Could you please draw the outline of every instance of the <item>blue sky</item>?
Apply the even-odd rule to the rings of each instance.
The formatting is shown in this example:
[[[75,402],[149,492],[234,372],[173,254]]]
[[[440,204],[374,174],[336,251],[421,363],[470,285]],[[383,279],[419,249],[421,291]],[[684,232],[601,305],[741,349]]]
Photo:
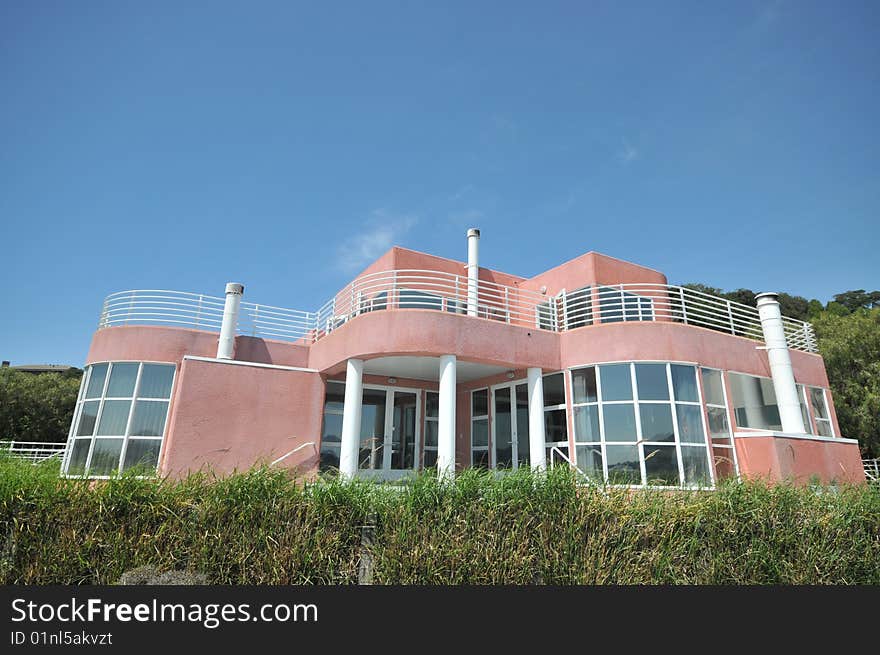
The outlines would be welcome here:
[[[591,249],[663,270],[673,283],[697,281],[721,287],[787,291],[825,300],[844,289],[880,287],[877,247],[880,221],[880,4],[873,2],[430,2],[6,2],[0,3],[0,237],[6,297],[0,323],[0,357],[19,363],[83,363],[104,295],[127,288],[165,288],[221,294],[227,280],[245,282],[247,300],[313,310],[363,266],[394,244],[460,259],[466,257],[465,230],[472,225],[483,229],[481,264],[528,277]]]

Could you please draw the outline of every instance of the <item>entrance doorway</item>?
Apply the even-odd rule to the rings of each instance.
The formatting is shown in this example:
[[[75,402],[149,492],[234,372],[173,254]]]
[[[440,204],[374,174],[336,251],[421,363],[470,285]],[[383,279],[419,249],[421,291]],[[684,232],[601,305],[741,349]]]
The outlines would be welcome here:
[[[492,432],[494,448],[493,453],[493,469],[515,469],[529,466],[529,426],[528,403],[528,387],[526,381],[518,381],[491,387],[493,408]]]
[[[418,458],[419,431],[417,418],[421,412],[419,390],[369,386],[365,385],[363,390],[360,446],[358,468],[364,475],[392,479],[400,477],[417,468]]]

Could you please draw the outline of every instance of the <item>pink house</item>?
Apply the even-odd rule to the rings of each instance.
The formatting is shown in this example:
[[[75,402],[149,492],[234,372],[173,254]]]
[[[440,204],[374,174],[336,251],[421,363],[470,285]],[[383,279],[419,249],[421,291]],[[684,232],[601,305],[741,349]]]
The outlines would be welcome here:
[[[727,476],[851,482],[864,481],[857,441],[841,437],[825,369],[811,325],[781,316],[775,294],[761,294],[757,309],[669,284],[659,271],[591,252],[529,279],[478,266],[479,230],[468,231],[468,263],[393,247],[317,311],[299,311],[243,301],[244,287],[228,283],[225,298],[170,291],[125,291],[108,296],[92,341],[63,463],[64,475],[106,477],[136,466],[170,477],[205,468],[224,474],[262,462],[308,475],[330,469],[342,475],[395,479],[429,467],[446,476],[466,467],[509,469],[571,465],[594,481],[636,486],[709,487]]]

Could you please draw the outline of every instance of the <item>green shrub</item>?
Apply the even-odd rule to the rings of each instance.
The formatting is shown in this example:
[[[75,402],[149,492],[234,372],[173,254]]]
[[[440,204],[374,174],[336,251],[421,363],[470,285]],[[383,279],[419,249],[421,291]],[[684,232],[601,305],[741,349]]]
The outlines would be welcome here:
[[[0,462],[0,526],[3,540],[0,579],[4,584],[113,584],[130,571],[144,566],[158,572],[188,571],[216,584],[355,584],[362,554],[362,526],[375,525],[370,550],[374,583],[411,584],[741,584],[880,584],[880,492],[867,486],[817,489],[753,483],[728,484],[715,491],[665,491],[579,488],[567,471],[555,471],[541,478],[523,472],[500,477],[468,470],[447,485],[426,474],[401,487],[332,481],[305,485],[289,479],[283,472],[259,469],[221,479],[199,474],[177,481],[138,478],[130,475],[99,483],[58,478],[57,465],[36,467],[3,458]]]

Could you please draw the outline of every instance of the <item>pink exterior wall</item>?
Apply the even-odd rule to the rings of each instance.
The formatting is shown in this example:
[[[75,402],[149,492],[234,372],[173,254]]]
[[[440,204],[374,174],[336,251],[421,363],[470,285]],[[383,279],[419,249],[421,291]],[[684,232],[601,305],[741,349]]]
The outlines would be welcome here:
[[[768,434],[764,436],[734,437],[740,471],[742,477],[778,481],[790,481],[800,484],[807,484],[816,476],[823,483],[829,483],[833,481],[851,483],[864,483],[865,477],[858,446],[850,440],[833,441],[804,438],[787,438]]]
[[[543,286],[547,287],[546,296],[553,296],[563,289],[571,291],[590,285],[645,283],[667,284],[666,276],[659,272],[645,267],[594,252],[589,252],[529,279],[520,284],[521,288],[537,291]]]
[[[224,474],[247,468],[258,462],[269,463],[304,443],[315,442],[276,465],[304,475],[317,471],[324,391],[324,384],[319,374],[185,359],[179,372],[175,397],[160,463],[160,474],[175,476],[202,469]]]

